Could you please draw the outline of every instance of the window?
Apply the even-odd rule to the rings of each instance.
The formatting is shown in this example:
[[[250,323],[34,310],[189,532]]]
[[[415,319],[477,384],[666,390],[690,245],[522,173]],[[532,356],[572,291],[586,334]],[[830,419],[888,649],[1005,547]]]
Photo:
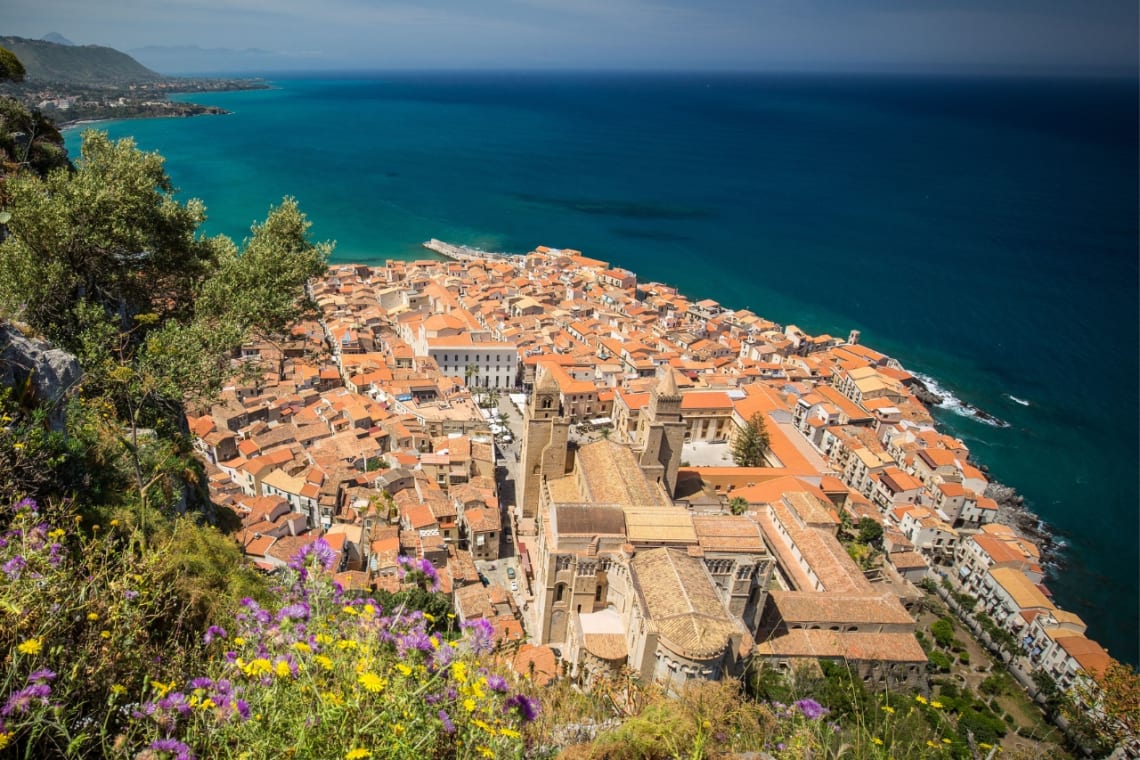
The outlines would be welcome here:
[[[555,602],[562,602],[564,598],[565,594],[566,584],[558,584],[555,589]]]

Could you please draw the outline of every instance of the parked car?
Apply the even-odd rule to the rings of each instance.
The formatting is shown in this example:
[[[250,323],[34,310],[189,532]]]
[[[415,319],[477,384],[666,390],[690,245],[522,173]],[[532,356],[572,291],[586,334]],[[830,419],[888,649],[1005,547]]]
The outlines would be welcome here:
[[[506,570],[507,577],[510,579],[515,579],[516,573],[512,566],[508,566]]]
[[[519,588],[518,583],[517,581],[511,581],[510,588],[511,592],[517,592]]]

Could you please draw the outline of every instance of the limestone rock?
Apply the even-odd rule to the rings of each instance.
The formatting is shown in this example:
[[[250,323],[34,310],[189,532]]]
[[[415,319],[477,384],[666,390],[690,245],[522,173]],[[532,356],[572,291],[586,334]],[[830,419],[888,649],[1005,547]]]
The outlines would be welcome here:
[[[74,355],[54,347],[45,340],[30,338],[13,325],[5,323],[0,325],[0,384],[16,389],[25,394],[27,400],[47,410],[49,423],[54,431],[62,431],[66,425],[65,406],[66,396],[77,386],[82,376],[80,364]]]

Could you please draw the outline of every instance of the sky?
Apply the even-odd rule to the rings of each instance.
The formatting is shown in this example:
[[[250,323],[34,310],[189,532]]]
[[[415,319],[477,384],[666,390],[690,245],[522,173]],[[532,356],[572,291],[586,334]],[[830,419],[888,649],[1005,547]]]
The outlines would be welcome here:
[[[455,69],[842,70],[1014,72],[1035,71],[1075,73],[1137,69],[1137,0],[387,0],[3,0],[0,33],[35,38],[54,31],[78,44],[99,44],[134,53],[142,62],[168,74],[240,66],[256,69]]]

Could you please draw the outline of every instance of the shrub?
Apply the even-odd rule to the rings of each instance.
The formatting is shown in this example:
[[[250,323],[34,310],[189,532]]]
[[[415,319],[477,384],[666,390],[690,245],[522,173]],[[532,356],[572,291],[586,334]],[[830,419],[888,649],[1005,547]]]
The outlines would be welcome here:
[[[944,653],[937,651],[931,651],[928,656],[930,665],[939,671],[943,672],[947,672],[951,669],[952,663],[949,657]]]
[[[950,647],[954,640],[954,631],[952,621],[947,617],[943,617],[933,623],[930,628],[932,636],[940,647],[945,648]]]

